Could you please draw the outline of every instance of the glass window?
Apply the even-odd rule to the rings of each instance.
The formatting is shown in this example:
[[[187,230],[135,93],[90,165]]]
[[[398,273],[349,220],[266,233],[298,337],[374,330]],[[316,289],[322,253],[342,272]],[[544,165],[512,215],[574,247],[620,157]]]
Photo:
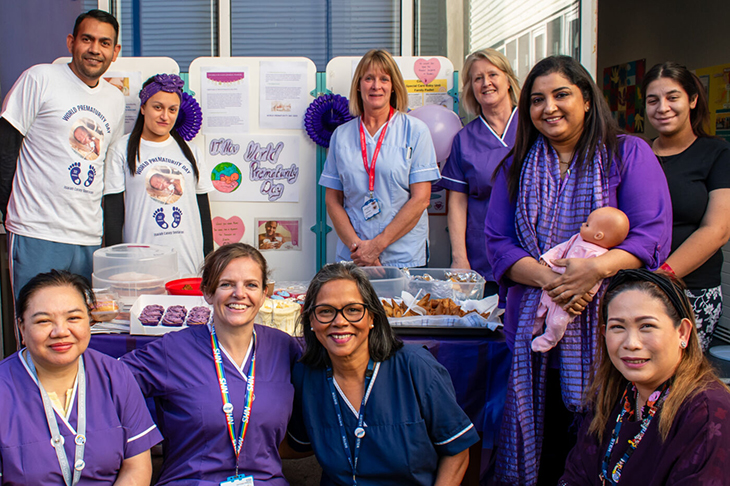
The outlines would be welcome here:
[[[218,54],[218,0],[177,0],[173,2],[166,0],[112,0],[113,11],[121,25],[122,56],[166,56],[176,60],[182,72],[187,72],[190,62],[197,57],[206,56],[214,56]]]
[[[415,0],[414,5],[414,55],[419,56],[443,56],[447,51],[446,4],[445,0]]]
[[[248,0],[231,0],[231,52],[233,56],[304,56],[313,60],[319,71],[324,71],[328,61],[335,56],[359,56],[374,48],[385,49],[395,55],[400,55],[400,28],[401,6],[400,0],[275,0],[256,2]]]

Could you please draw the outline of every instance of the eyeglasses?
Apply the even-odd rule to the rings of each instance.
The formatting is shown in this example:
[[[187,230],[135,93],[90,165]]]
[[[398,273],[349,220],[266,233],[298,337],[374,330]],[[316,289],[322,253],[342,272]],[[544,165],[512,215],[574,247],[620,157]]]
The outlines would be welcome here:
[[[340,309],[338,309],[330,305],[325,304],[314,306],[313,311],[314,315],[319,322],[323,324],[328,324],[334,321],[338,313],[342,314],[345,320],[351,323],[355,323],[359,321],[363,318],[366,308],[366,304],[356,303],[349,304]]]

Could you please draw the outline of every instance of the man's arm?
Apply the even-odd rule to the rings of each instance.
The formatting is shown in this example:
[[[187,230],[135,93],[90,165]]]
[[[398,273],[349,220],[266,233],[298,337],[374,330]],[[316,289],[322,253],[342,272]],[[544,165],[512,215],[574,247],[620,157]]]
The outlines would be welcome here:
[[[0,118],[0,211],[2,211],[2,219],[5,220],[6,210],[12,188],[12,184],[20,150],[24,136],[4,118]]]

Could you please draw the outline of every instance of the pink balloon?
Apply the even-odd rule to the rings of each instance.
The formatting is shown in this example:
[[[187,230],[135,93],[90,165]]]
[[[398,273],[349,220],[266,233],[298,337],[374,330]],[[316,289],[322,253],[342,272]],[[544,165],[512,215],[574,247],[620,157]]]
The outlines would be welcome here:
[[[458,115],[451,110],[440,105],[427,105],[414,109],[408,114],[424,122],[428,127],[432,137],[437,158],[438,161],[443,161],[447,159],[450,153],[453,140],[456,135],[462,127],[461,121]]]

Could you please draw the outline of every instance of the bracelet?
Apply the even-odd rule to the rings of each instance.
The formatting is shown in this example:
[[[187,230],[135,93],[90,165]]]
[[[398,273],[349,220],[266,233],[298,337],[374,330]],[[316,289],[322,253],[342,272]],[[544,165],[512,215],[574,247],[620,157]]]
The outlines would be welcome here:
[[[669,274],[674,277],[676,277],[676,275],[674,271],[671,267],[667,262],[664,262],[659,268],[659,270],[661,270]]]

